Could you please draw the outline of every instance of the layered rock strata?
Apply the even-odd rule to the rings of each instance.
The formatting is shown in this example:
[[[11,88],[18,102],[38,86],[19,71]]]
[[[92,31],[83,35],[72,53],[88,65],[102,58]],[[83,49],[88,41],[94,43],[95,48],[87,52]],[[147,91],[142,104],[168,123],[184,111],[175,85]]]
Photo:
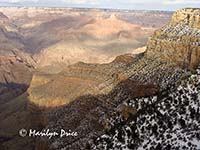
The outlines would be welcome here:
[[[168,61],[169,62],[170,61],[183,67],[189,68],[192,69],[196,68],[198,64],[200,61],[200,9],[183,9],[179,11],[178,11],[173,15],[171,20],[170,23],[155,32],[151,38],[149,40],[147,46],[147,53],[148,57],[152,57],[152,55]]]

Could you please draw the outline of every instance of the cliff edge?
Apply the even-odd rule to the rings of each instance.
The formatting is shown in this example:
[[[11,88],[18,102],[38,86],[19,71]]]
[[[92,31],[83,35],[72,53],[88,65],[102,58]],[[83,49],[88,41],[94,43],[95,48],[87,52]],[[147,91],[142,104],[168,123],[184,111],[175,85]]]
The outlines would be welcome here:
[[[147,56],[150,57],[155,56],[160,58],[161,59],[169,61],[178,65],[185,68],[194,69],[197,67],[200,61],[200,9],[196,8],[197,9],[193,9],[187,8],[188,9],[183,9],[178,11],[174,13],[170,22],[166,25],[160,29],[154,32],[154,33],[150,38],[147,45]]]

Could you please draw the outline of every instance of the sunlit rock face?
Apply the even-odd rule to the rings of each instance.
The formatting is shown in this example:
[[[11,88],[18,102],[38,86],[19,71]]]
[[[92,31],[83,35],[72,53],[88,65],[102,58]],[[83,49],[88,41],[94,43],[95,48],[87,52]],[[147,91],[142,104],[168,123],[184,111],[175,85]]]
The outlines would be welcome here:
[[[163,88],[180,79],[183,73],[180,68],[176,69],[173,65],[158,61],[160,60],[143,58],[146,48],[135,49],[145,45],[148,37],[158,26],[164,24],[170,14],[167,12],[147,11],[115,12],[114,16],[112,11],[99,10],[95,16],[93,10],[62,9],[58,8],[48,8],[0,7],[0,16],[0,123],[0,149],[36,149],[38,150],[47,149],[48,145],[54,149],[87,149],[89,141],[95,136],[103,134],[104,130],[111,129],[106,119],[116,112],[122,114],[127,121],[130,116],[137,114],[137,109],[130,106],[125,106],[123,102],[136,97],[147,96],[153,95],[159,91],[159,87]],[[40,138],[23,138],[19,136],[18,131],[23,128],[26,129],[39,129],[48,128],[58,130],[62,128],[66,130],[70,129],[78,132],[79,136],[71,139],[67,138],[49,140],[42,142]]]
[[[190,27],[195,28],[200,28],[200,9],[196,8],[198,9],[193,9],[188,8],[180,10],[173,14],[171,21],[171,23],[175,25],[181,22],[186,22]]]
[[[171,20],[169,24],[166,25],[162,28],[156,31],[150,39],[149,39],[147,47],[147,54],[149,57],[154,56],[160,57],[160,58],[174,63],[186,68],[195,69],[200,61],[200,9],[183,9],[179,11],[178,11],[173,15]]]
[[[127,65],[132,63],[136,59],[134,55],[130,55],[123,55],[116,58],[113,62],[106,64],[89,64],[81,62],[73,65],[69,66],[64,70],[58,74],[47,74],[39,72],[33,76],[30,86],[28,90],[29,96],[30,101],[39,106],[44,107],[52,107],[59,106],[64,104],[68,104],[73,101],[77,98],[84,95],[93,94],[93,95],[104,94],[110,92],[113,88],[115,86],[123,80],[127,78],[126,76],[123,76],[122,72],[127,69]],[[129,60],[125,60],[125,58],[128,59]]]

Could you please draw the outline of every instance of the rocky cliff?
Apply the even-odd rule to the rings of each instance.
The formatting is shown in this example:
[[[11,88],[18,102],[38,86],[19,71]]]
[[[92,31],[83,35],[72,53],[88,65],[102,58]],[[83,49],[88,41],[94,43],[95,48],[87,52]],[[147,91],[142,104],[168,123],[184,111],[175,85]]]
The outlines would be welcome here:
[[[46,149],[46,143],[52,149],[70,149],[75,150],[79,149],[83,150],[88,149],[170,149],[199,149],[200,133],[199,134],[200,118],[199,108],[200,103],[199,86],[199,69],[192,73],[188,68],[193,69],[197,67],[199,62],[199,46],[197,41],[199,40],[199,28],[195,25],[191,25],[189,17],[183,17],[185,12],[190,11],[192,15],[200,10],[198,9],[185,9],[175,13],[170,23],[154,33],[150,39],[147,46],[147,52],[134,55],[130,54],[119,56],[112,62],[107,64],[96,64],[78,63],[67,67],[61,72],[57,74],[49,74],[40,70],[35,72],[30,86],[26,94],[13,102],[27,100],[23,109],[24,112],[31,111],[31,117],[27,114],[27,121],[29,121],[40,129],[49,129],[58,131],[61,129],[78,132],[78,136],[62,138],[57,137],[50,139],[39,139],[37,150]],[[6,114],[0,115],[0,119],[5,117],[3,127],[7,125],[7,118],[4,116],[10,116]],[[2,145],[7,147],[11,142],[8,140]],[[178,23],[174,18],[180,18]],[[17,106],[13,103],[8,106]],[[8,107],[0,107],[3,110]],[[36,119],[39,115],[41,119]],[[6,136],[2,136],[3,141]],[[35,111],[36,107],[39,110]],[[41,107],[45,108],[40,110]]]
[[[18,96],[27,90],[32,78],[32,71],[33,71],[35,67],[35,63],[33,59],[27,54],[19,50],[6,50],[4,51],[0,51],[0,104],[7,102],[13,98],[17,97]]]
[[[124,55],[116,58],[113,62],[106,64],[89,64],[81,62],[73,65],[69,66],[64,70],[58,74],[54,74],[50,75],[43,72],[34,73],[32,81],[28,90],[30,101],[40,106],[51,107],[59,106],[65,104],[67,104],[74,100],[78,97],[89,94],[95,94],[93,95],[103,94],[108,92],[121,81],[124,79],[123,74],[119,74],[127,68],[127,66],[135,61],[137,55]]]
[[[56,128],[58,131],[60,128],[71,129],[79,133],[78,137],[63,139],[54,139],[50,140],[50,146],[54,149],[146,149],[199,149],[199,111],[197,107],[199,104],[199,69],[192,75],[188,69],[195,69],[200,61],[198,41],[195,45],[192,38],[199,39],[199,29],[183,22],[174,23],[172,18],[170,23],[159,30],[150,38],[147,46],[147,50],[145,54],[141,54],[132,61],[128,58],[122,57],[118,57],[112,64],[106,64],[112,66],[106,71],[106,66],[101,66],[103,68],[103,74],[97,74],[102,77],[106,74],[105,79],[123,79],[114,85],[112,81],[107,85],[112,85],[110,89],[106,92],[95,95],[91,94],[78,97],[67,105],[54,109],[48,112],[49,123],[46,128]],[[114,69],[114,66],[119,65],[120,63],[124,64],[119,69],[112,72],[112,76],[108,76],[108,70]],[[174,14],[173,19],[178,14],[182,15],[182,11],[188,11],[191,9],[186,9]],[[87,70],[90,75],[95,74],[94,69]],[[129,63],[124,65],[126,59]],[[76,68],[73,72],[81,69]],[[103,80],[104,85],[106,80]]]
[[[178,11],[173,15],[171,20],[169,24],[166,25],[160,29],[155,32],[149,40],[147,46],[147,56],[150,57],[155,56],[187,68],[193,69],[197,67],[197,66],[200,61],[200,9],[183,9]]]
[[[168,150],[173,149],[183,149],[200,150],[200,134],[199,130],[200,120],[199,116],[200,92],[200,71],[198,68],[196,72],[187,79],[182,81],[182,82],[174,91],[164,94],[160,93],[152,96],[139,98],[127,99],[124,102],[126,106],[131,110],[136,109],[134,114],[130,110],[128,119],[122,114],[115,112],[115,117],[112,116],[111,118],[107,119],[110,125],[106,132],[94,141],[92,143],[91,149],[103,149],[120,149],[143,150],[150,150],[154,149],[157,150],[164,149]]]
[[[200,12],[199,8],[193,9],[194,8],[190,9],[192,8],[187,8],[185,9],[179,10],[173,14],[171,21],[171,24],[175,25],[181,23],[179,22],[184,22],[189,26],[193,28],[200,28]]]

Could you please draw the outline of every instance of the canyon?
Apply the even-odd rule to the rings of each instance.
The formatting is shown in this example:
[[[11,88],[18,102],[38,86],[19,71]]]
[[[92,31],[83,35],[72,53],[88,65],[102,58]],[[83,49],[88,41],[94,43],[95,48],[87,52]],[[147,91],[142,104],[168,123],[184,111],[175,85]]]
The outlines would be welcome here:
[[[57,149],[139,149],[200,149],[199,125],[200,82],[200,47],[199,42],[200,36],[199,19],[200,9],[189,8],[176,11],[173,15],[169,12],[141,11],[128,11],[88,9],[36,8],[12,8],[2,7],[0,17],[2,17],[0,35],[1,48],[0,55],[0,104],[0,145],[2,149],[34,149],[38,150]],[[77,132],[79,136],[62,138],[41,138],[19,137],[18,132],[21,128],[28,129],[46,130],[50,129],[58,132],[62,129]],[[157,20],[152,23],[152,18]]]

